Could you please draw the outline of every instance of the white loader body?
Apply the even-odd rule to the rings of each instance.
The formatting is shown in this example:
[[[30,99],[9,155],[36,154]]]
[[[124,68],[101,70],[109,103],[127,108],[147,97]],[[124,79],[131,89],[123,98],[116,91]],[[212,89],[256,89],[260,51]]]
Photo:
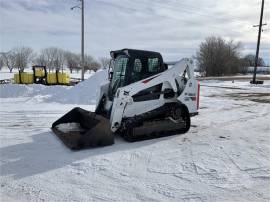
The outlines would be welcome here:
[[[167,70],[163,72],[146,79],[133,83],[124,87],[118,88],[115,96],[113,102],[107,101],[105,107],[108,109],[112,107],[111,116],[110,115],[111,130],[114,132],[121,127],[122,118],[133,117],[155,109],[160,107],[167,103],[174,102],[178,102],[186,106],[190,114],[194,115],[198,113],[199,86],[198,82],[194,77],[194,73],[193,66],[190,59],[182,59]],[[164,97],[164,93],[160,95],[159,99],[153,99],[146,101],[142,101],[136,102],[132,97],[141,91],[147,89],[160,84],[162,84],[162,93],[166,90],[171,89],[177,96],[168,99]],[[108,83],[101,86],[100,100],[104,94],[104,93],[108,92]]]

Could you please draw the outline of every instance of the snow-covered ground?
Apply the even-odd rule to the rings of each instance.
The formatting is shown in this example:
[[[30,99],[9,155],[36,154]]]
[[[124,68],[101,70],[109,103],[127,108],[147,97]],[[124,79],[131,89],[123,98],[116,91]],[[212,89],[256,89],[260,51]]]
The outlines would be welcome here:
[[[99,84],[103,82],[106,77],[106,72],[101,71],[89,79],[74,87],[49,86],[33,85],[26,86],[9,84],[0,86],[0,157],[1,173],[0,180],[2,201],[174,201],[270,201],[270,195],[270,112],[270,82],[266,81],[263,86],[253,86],[247,82],[201,81],[201,88],[200,114],[192,119],[192,126],[189,132],[185,134],[133,143],[128,143],[116,136],[116,144],[104,148],[90,149],[74,152],[65,147],[50,130],[51,123],[74,107],[79,106],[89,110],[95,110],[95,98]]]

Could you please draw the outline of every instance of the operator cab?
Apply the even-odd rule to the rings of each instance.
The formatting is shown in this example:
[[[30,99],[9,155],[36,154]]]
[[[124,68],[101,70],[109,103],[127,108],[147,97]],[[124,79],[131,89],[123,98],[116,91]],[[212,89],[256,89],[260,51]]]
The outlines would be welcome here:
[[[109,70],[110,74],[109,99],[112,100],[116,92],[119,87],[123,87],[135,82],[139,81],[157,74],[163,72],[168,68],[166,64],[164,64],[161,54],[156,52],[139,50],[129,49],[124,49],[116,51],[111,51],[110,55],[111,55],[112,59],[111,61]]]

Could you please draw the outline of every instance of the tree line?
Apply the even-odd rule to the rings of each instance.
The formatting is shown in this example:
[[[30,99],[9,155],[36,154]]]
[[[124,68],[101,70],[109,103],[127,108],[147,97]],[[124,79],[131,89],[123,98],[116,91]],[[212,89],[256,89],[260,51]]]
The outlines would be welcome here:
[[[231,41],[227,41],[220,37],[211,36],[205,39],[200,45],[195,57],[194,56],[199,71],[203,73],[204,76],[216,76],[233,75],[239,73],[247,73],[249,67],[255,65],[255,55],[250,54],[243,57],[241,54],[242,43]],[[49,71],[56,69],[61,69],[68,68],[71,72],[81,70],[81,59],[80,54],[78,54],[55,47],[51,47],[43,49],[38,53],[35,53],[31,47],[19,47],[19,48],[15,48],[5,53],[1,53],[0,58],[0,67],[5,66],[12,72],[13,69],[23,70],[29,66],[29,64],[44,65],[48,67]],[[96,71],[100,68],[105,68],[109,65],[110,59],[105,57],[96,59],[90,55],[85,54],[85,71],[90,70]],[[263,59],[259,57],[258,66],[265,66]]]
[[[196,59],[198,68],[200,72],[204,73],[204,76],[216,76],[233,75],[239,73],[247,73],[249,67],[255,65],[255,55],[250,54],[243,57],[240,54],[242,46],[241,42],[227,41],[221,37],[217,37],[211,36],[213,37],[207,37],[205,41],[201,43],[197,52],[195,59]],[[262,58],[259,57],[258,66],[266,66]]]
[[[79,71],[81,68],[81,55],[73,52],[64,50],[60,48],[55,47],[51,47],[42,49],[39,53],[34,52],[33,48],[23,46],[21,47],[14,48],[7,52],[0,54],[0,68],[6,66],[11,73],[15,68],[22,71],[30,65],[43,65],[47,67],[50,72],[56,69],[60,69],[68,68],[72,74],[73,71]],[[90,70],[96,71],[101,68],[105,68],[109,65],[110,59],[105,57],[103,57],[96,59],[90,55],[86,54],[85,57],[85,71]]]

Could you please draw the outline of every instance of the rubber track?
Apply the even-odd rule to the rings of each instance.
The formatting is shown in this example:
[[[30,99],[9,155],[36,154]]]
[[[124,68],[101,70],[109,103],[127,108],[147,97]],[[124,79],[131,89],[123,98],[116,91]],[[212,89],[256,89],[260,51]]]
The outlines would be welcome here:
[[[163,119],[164,120],[169,117],[164,115],[167,114],[169,110],[170,111],[172,106],[176,104],[174,103],[171,104],[162,106],[162,107],[135,117],[131,118],[125,120],[126,127],[127,128],[123,130],[122,135],[125,140],[131,142],[140,141],[149,139],[158,138],[174,135],[178,134],[182,134],[188,132],[190,128],[190,116],[188,111],[181,105],[178,106],[181,107],[183,115],[183,119],[184,123],[178,124],[180,125],[179,129],[175,130],[167,130],[168,127],[164,128],[164,130],[158,131],[153,132],[155,133],[140,135],[139,136],[133,133],[134,129],[138,128],[147,123],[151,122],[151,124],[157,124],[157,128],[160,122],[161,118],[160,116],[164,116]],[[184,125],[186,126],[182,127],[180,127]]]

